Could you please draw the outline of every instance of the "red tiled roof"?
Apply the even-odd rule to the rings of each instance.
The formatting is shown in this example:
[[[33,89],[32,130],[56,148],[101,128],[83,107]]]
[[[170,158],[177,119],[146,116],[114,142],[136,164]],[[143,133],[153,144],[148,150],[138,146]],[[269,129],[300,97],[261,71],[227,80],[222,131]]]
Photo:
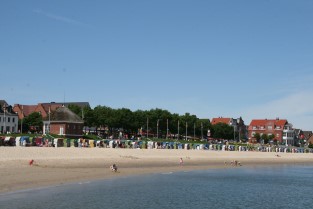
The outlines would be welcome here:
[[[44,103],[44,104],[42,103],[40,104],[47,113],[49,112],[49,106],[50,108],[51,113],[53,111],[54,111],[60,107],[62,107],[62,104],[50,103]]]
[[[24,116],[27,116],[34,112],[37,106],[38,105],[22,105],[23,107],[23,112]]]
[[[287,122],[287,120],[283,119],[284,120],[274,119],[256,119],[251,121],[250,126],[266,126],[271,125],[280,126],[284,126]]]
[[[213,118],[211,124],[214,125],[219,123],[230,124],[231,120],[231,118]]]

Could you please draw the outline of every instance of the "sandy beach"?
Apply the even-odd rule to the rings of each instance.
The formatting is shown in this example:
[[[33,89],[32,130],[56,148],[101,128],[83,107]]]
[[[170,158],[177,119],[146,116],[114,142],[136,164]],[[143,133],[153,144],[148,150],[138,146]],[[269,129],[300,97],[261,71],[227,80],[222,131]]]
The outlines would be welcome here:
[[[54,148],[32,147],[0,147],[0,193],[10,192],[25,189],[70,183],[87,181],[125,176],[156,173],[195,170],[202,170],[216,168],[228,168],[239,169],[245,166],[271,166],[287,164],[306,164],[313,165],[313,154],[295,153],[280,153],[278,158],[275,153],[263,152],[247,152],[225,151],[191,150],[129,149],[87,148]],[[118,172],[111,172],[110,167],[114,162],[118,167]],[[242,166],[231,166],[230,162],[235,160],[239,161]],[[33,159],[34,163],[31,167],[28,162]],[[180,165],[180,157],[183,161],[183,165]]]

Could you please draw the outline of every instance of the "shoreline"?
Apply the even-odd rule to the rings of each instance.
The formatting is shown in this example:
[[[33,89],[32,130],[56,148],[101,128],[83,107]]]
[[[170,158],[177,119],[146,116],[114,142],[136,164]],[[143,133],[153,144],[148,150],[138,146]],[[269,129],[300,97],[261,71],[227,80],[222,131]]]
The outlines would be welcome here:
[[[15,192],[28,189],[41,188],[85,181],[99,180],[120,177],[134,176],[168,172],[179,172],[197,170],[232,168],[269,166],[286,165],[313,165],[313,153],[278,153],[280,157],[276,157],[276,153],[260,152],[215,151],[201,150],[173,150],[151,149],[120,149],[98,148],[52,148],[30,147],[0,147],[0,173],[1,177],[0,186],[0,194]],[[112,172],[109,167],[115,163],[118,167],[118,173]],[[242,166],[231,166],[230,162],[235,160],[240,162]],[[30,167],[29,160],[34,159],[34,164]],[[180,165],[180,158],[183,158],[183,165]]]

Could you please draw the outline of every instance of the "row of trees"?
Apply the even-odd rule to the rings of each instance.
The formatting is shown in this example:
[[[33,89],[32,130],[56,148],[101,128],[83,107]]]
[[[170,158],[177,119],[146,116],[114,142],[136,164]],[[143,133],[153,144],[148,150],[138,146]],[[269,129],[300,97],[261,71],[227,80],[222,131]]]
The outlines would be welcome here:
[[[226,124],[220,124],[212,125],[208,119],[200,119],[195,115],[191,115],[189,112],[182,115],[170,113],[169,111],[161,109],[141,110],[131,111],[130,109],[124,108],[115,109],[105,106],[97,106],[93,109],[89,107],[82,108],[76,105],[69,105],[68,108],[81,117],[84,121],[84,125],[90,127],[107,128],[107,132],[105,133],[107,136],[116,134],[122,130],[124,134],[137,136],[141,129],[144,135],[148,132],[150,137],[153,134],[156,138],[158,133],[158,138],[165,138],[167,133],[173,137],[177,137],[178,132],[181,138],[186,135],[186,129],[188,137],[204,138],[208,138],[208,129],[210,132],[210,137],[224,139],[233,139],[234,133],[233,127]],[[39,113],[34,112],[27,117],[23,119],[23,130],[26,131],[31,130],[32,127],[40,127],[42,130],[42,119]]]

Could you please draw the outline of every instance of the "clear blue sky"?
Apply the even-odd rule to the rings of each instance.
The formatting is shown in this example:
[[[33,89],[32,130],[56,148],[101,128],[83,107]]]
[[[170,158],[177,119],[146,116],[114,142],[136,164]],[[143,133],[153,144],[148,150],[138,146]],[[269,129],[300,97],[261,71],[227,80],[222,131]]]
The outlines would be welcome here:
[[[211,118],[220,116],[236,118],[242,116],[247,125],[252,119],[279,118],[286,119],[297,128],[313,131],[313,1],[309,0],[235,0],[202,0],[143,0],[139,1],[119,0],[110,1],[100,0],[56,0],[52,1],[38,0],[0,0],[0,45],[1,99],[5,99],[9,104],[36,104],[40,102],[70,102],[88,101],[92,107],[100,105],[116,108],[126,107],[132,110],[160,108],[181,114],[188,112],[202,118]]]

